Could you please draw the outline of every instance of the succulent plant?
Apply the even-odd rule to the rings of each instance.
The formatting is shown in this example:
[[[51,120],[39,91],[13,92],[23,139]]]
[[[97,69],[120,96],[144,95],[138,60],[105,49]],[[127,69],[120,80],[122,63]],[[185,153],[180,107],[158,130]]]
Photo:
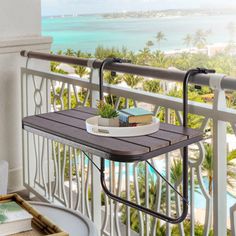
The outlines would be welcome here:
[[[102,101],[100,101],[97,106],[98,110],[98,115],[99,115],[103,118],[114,118],[119,116],[119,114],[112,105],[106,103]]]

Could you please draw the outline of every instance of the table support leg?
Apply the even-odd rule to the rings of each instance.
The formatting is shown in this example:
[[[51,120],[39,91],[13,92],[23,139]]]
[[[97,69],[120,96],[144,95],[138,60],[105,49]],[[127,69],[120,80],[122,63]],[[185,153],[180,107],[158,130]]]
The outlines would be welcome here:
[[[112,199],[125,205],[136,209],[150,215],[154,217],[173,224],[177,224],[183,221],[186,217],[188,213],[188,202],[185,200],[188,199],[188,147],[184,147],[183,150],[183,200],[182,198],[183,209],[182,214],[177,218],[173,218],[158,212],[156,212],[143,206],[137,204],[130,201],[124,199],[112,193],[107,187],[105,177],[105,159],[101,158],[101,174],[100,179],[102,187],[106,195],[107,195]]]

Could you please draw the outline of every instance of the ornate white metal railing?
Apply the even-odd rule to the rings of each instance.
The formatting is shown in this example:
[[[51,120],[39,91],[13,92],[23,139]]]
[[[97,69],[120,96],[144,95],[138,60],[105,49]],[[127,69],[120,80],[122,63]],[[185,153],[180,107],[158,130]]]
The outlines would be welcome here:
[[[171,232],[178,232],[174,235],[187,235],[184,230],[190,231],[190,235],[195,235],[196,230],[202,230],[202,235],[208,235],[213,227],[214,235],[226,235],[226,231],[230,226],[229,206],[227,206],[227,183],[226,142],[227,126],[231,128],[236,135],[236,110],[227,108],[224,91],[220,89],[214,89],[214,102],[209,104],[190,102],[189,112],[195,115],[200,130],[211,127],[210,141],[213,145],[213,170],[214,174],[213,181],[214,185],[213,192],[209,191],[206,181],[206,170],[203,165],[206,152],[203,141],[190,147],[191,158],[189,162],[190,176],[190,207],[188,219],[176,227],[160,221],[142,213],[121,205],[110,200],[101,193],[98,170],[89,161],[87,157],[81,152],[77,144],[66,145],[60,140],[51,140],[24,131],[22,135],[23,141],[23,154],[24,186],[43,200],[62,204],[69,208],[78,210],[95,222],[102,235],[158,235],[171,235]],[[22,117],[26,116],[87,105],[95,106],[98,98],[98,71],[91,68],[90,79],[85,79],[23,68],[21,72],[22,86]],[[178,195],[174,194],[169,187],[165,185],[160,177],[155,175],[147,165],[141,163],[127,164],[107,162],[107,174],[110,187],[116,194],[145,205],[169,215],[178,215],[181,211],[181,202]],[[182,100],[162,94],[155,94],[133,89],[104,84],[104,93],[114,96],[116,108],[121,107],[126,107],[132,104],[136,106],[144,105],[149,107],[156,115],[160,116],[167,122],[182,122]],[[174,184],[181,192],[181,172],[178,168],[177,156],[181,156],[181,149],[177,151],[152,159],[152,164],[165,174],[166,178]],[[231,222],[234,228],[234,205],[231,209]],[[89,154],[99,167],[98,158]],[[206,204],[199,204],[202,200]]]

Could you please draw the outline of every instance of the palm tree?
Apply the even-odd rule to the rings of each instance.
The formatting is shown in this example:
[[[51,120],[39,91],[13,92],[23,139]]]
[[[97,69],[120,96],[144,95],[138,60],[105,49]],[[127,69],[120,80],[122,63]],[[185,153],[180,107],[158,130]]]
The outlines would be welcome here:
[[[193,39],[191,35],[189,34],[188,34],[183,38],[184,46],[185,44],[188,49],[191,45],[193,41]]]
[[[79,75],[80,78],[82,78],[89,74],[89,72],[86,67],[80,66],[76,66],[75,69],[75,73]],[[83,98],[85,96],[86,90],[85,88],[81,87],[80,90],[80,96]]]
[[[195,46],[200,49],[205,47],[205,46],[207,42],[207,37],[209,33],[209,31],[204,31],[200,29],[196,31],[194,35],[193,41],[194,45]]]
[[[82,78],[87,75],[89,74],[89,73],[86,67],[80,66],[76,66],[75,69],[75,73],[79,75],[80,77],[81,78]]]
[[[82,51],[80,50],[79,50],[75,53],[76,57],[82,57],[83,55]]]
[[[114,75],[110,72],[105,72],[104,77],[104,81],[107,81],[105,82],[112,85],[116,85],[122,82],[122,78],[121,76],[116,74]]]
[[[151,56],[150,49],[147,47],[146,46],[143,50],[139,50],[139,54],[137,56],[137,64],[141,64],[146,65],[148,64],[151,58]]]
[[[125,74],[123,79],[129,87],[134,88],[141,82],[143,81],[143,78],[138,76],[129,74]]]
[[[160,51],[160,46],[161,42],[166,40],[165,34],[161,31],[159,31],[156,36],[156,40],[157,40],[159,46],[158,47]]]
[[[176,160],[176,159],[172,162],[171,167],[171,173],[170,171],[171,182],[174,183],[178,182],[182,175],[182,161],[180,160]]]
[[[213,150],[211,145],[207,144],[205,144],[205,158],[202,165],[202,169],[205,176],[207,177],[208,181],[208,191],[210,195],[212,195],[213,179]],[[233,150],[227,157],[227,184],[229,187],[233,187],[234,185],[233,181],[232,180],[236,178],[236,173],[234,169],[236,168],[236,164],[232,161],[236,159],[236,150]]]
[[[149,48],[153,46],[154,46],[154,45],[153,41],[150,40],[146,42],[146,46]]]
[[[169,63],[169,59],[164,53],[159,50],[155,50],[157,51],[153,52],[153,57],[154,57],[152,66],[164,68],[166,68],[170,65],[168,65]]]
[[[61,51],[60,49],[57,53],[57,55],[62,55],[63,53],[62,49]]]
[[[58,67],[60,63],[56,62],[51,61],[53,62],[50,63],[52,73],[53,72],[57,72],[58,69],[56,68]]]
[[[74,56],[75,53],[74,50],[69,48],[69,49],[66,50],[65,55],[68,56]]]
[[[192,54],[187,52],[184,52],[182,53],[176,58],[175,63],[175,67],[181,70],[187,70],[191,68],[192,64],[191,60],[192,58]]]

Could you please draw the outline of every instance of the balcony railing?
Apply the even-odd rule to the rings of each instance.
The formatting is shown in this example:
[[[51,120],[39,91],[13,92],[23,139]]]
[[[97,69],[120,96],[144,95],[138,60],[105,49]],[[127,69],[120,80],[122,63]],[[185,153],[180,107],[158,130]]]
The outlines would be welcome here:
[[[204,131],[208,128],[209,132],[208,139],[190,146],[189,172],[190,176],[189,182],[190,204],[189,214],[186,222],[175,226],[163,222],[112,201],[102,194],[98,171],[81,151],[76,143],[69,145],[63,144],[60,139],[52,140],[23,131],[23,154],[24,186],[44,201],[58,203],[72,209],[78,210],[95,222],[102,235],[171,235],[171,232],[178,232],[174,235],[186,235],[184,229],[190,231],[190,235],[194,236],[202,224],[202,235],[208,235],[213,229],[214,235],[225,236],[228,228],[235,236],[235,227],[236,199],[229,194],[227,189],[227,128],[236,135],[236,110],[227,107],[224,89],[236,89],[236,79],[225,76],[221,82],[221,88],[215,89],[213,103],[202,103],[191,101],[189,107],[189,112],[194,116],[198,123],[198,128]],[[73,108],[77,106],[96,106],[98,98],[98,69],[101,62],[84,59],[78,59],[34,53],[21,53],[30,57],[70,63],[88,67],[91,72],[88,79],[23,68],[21,69],[22,91],[22,117],[48,112]],[[123,197],[169,215],[179,215],[181,211],[181,202],[179,196],[173,192],[169,186],[164,184],[161,178],[157,176],[143,163],[130,164],[107,162],[106,169],[108,178],[107,182],[112,190]],[[104,92],[114,99],[116,108],[132,106],[144,106],[149,108],[157,115],[161,116],[165,122],[175,122],[182,123],[182,99],[162,94],[145,92],[141,90],[126,88],[116,85],[104,84]],[[183,80],[184,72],[137,66],[125,64],[126,65],[112,65],[105,69],[119,72],[136,74],[156,79],[156,78],[179,82]],[[181,176],[178,171],[178,160],[181,161],[181,149],[155,158],[151,163],[158,168],[181,192]],[[203,164],[207,154],[204,143],[209,142],[213,147],[213,192],[209,191],[206,175]],[[209,75],[199,75],[192,78],[191,83],[209,86],[212,82]],[[99,158],[90,155],[94,162],[99,166]]]

